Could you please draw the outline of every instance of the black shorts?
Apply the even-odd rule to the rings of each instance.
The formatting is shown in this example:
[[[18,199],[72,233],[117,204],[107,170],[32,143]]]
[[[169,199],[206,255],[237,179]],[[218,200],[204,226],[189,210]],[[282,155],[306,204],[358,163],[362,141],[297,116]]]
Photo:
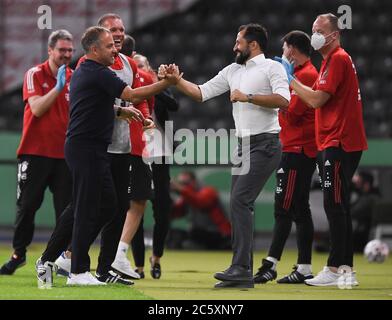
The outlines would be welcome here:
[[[141,156],[131,155],[130,162],[130,180],[128,190],[129,200],[152,200],[154,197],[154,188],[152,178],[152,174],[151,165],[145,163]]]

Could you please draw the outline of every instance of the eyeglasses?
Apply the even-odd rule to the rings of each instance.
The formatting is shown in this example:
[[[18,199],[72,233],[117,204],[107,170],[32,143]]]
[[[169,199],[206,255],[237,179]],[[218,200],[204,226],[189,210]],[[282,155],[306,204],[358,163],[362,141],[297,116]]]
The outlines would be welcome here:
[[[75,53],[76,49],[70,48],[56,48],[60,53],[64,54],[68,52],[69,53]]]

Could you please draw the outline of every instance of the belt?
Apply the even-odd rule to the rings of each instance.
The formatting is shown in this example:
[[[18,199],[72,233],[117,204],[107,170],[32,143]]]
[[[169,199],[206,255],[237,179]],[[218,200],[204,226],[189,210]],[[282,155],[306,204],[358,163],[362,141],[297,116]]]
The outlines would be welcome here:
[[[279,139],[279,134],[277,133],[259,133],[261,134],[251,135],[252,136],[241,138],[243,137],[238,137],[238,143],[241,144],[243,143],[243,140],[245,140],[245,142],[250,142],[250,144],[267,140]]]

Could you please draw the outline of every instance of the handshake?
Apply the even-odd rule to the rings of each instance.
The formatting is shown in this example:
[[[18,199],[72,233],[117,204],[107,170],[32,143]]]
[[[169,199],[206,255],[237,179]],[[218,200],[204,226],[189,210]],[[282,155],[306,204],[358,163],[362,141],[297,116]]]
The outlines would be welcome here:
[[[158,77],[160,80],[164,80],[168,81],[171,85],[177,85],[178,83],[181,79],[183,75],[183,71],[181,74],[178,67],[176,64],[165,65],[161,64],[158,70]]]

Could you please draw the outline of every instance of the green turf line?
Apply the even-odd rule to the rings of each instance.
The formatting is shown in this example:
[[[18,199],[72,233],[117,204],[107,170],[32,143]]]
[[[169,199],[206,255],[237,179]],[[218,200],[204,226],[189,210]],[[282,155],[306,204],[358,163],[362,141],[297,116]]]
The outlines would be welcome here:
[[[324,288],[310,287],[303,285],[280,285],[275,282],[262,285],[256,285],[255,289],[246,290],[230,289],[221,290],[213,289],[213,285],[216,281],[213,277],[214,272],[225,269],[229,265],[231,258],[231,252],[181,251],[166,251],[161,261],[163,274],[160,280],[152,279],[149,273],[149,265],[147,259],[151,253],[146,252],[146,278],[142,280],[137,280],[132,288],[119,285],[110,285],[103,287],[69,287],[65,285],[65,278],[55,277],[55,286],[50,290],[38,289],[35,277],[34,263],[42,251],[42,245],[34,245],[29,248],[27,265],[19,270],[12,276],[0,276],[0,300],[19,299],[24,299],[96,300],[149,300],[153,299],[164,300],[257,300],[272,299],[311,300],[315,299],[326,300],[332,299],[343,300],[347,299],[360,300],[383,299],[392,300],[392,256],[384,264],[370,264],[360,254],[355,257],[355,267],[360,286],[349,290],[342,290],[338,288]],[[296,260],[296,253],[293,249],[284,253],[282,260],[278,266],[278,277],[288,274]],[[313,268],[316,273],[322,269],[327,258],[325,254],[315,254],[313,256]],[[10,246],[0,245],[0,263],[8,259],[10,255]],[[96,247],[91,250],[92,266],[95,267],[98,251]],[[255,270],[258,264],[265,253],[255,253]]]

